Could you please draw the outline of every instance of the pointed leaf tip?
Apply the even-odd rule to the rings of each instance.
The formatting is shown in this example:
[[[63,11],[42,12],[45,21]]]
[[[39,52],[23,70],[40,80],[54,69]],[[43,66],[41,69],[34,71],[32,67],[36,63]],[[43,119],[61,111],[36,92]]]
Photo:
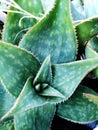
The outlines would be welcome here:
[[[36,58],[30,53],[23,49],[22,49],[19,47],[9,44],[2,42],[0,42],[0,78],[5,85],[5,87],[11,94],[12,95],[16,97],[18,97],[18,96],[20,93],[25,83],[28,78],[28,77],[32,76],[34,78],[37,72],[40,67],[40,64]]]
[[[56,64],[52,65],[53,79],[53,81],[52,85],[54,88],[60,92],[66,97],[65,100],[69,98],[74,92],[85,76],[91,71],[97,67],[98,67],[98,58],[94,58],[90,59],[78,61],[62,64]],[[77,73],[77,77],[76,75]]]
[[[55,6],[54,6],[50,12],[46,15],[33,27],[28,32],[22,39],[19,44],[20,46],[28,50],[38,57],[41,62],[41,64],[50,53],[51,55],[51,61],[53,64],[58,63],[68,62],[73,61],[76,59],[77,49],[77,44],[75,31],[71,17],[70,13],[69,4],[69,0],[56,0]],[[67,37],[72,37],[70,38]],[[63,21],[62,19],[63,17]]]
[[[35,78],[34,77],[33,85],[35,86],[37,84],[41,83],[45,83],[50,84],[52,80],[52,75],[51,68],[50,55],[49,56],[48,55],[42,64]]]
[[[47,86],[47,88],[46,88],[42,91],[39,93],[39,95],[51,97],[59,97],[65,99],[65,96],[57,90],[51,86]]]

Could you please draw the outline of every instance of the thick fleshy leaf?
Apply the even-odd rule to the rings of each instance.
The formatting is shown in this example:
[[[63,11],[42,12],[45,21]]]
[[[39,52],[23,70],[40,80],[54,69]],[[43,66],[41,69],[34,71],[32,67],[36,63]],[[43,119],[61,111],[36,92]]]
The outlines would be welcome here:
[[[84,7],[85,13],[87,18],[91,17],[98,16],[98,9],[97,4],[98,6],[98,0],[93,0],[95,1],[89,0],[84,0]],[[88,5],[89,5],[89,6],[88,7]]]
[[[98,35],[96,35],[96,36],[92,38],[89,40],[89,44],[92,48],[94,50],[98,53]]]
[[[37,21],[36,19],[32,18],[31,19],[32,15],[36,16],[40,16],[41,18],[41,14],[43,14],[44,13],[42,5],[41,0],[28,0],[28,3],[27,0],[14,0],[24,11],[28,11],[24,13],[26,14],[15,13],[11,13],[13,12],[8,13],[6,21],[4,26],[3,39],[6,42],[12,43],[16,45],[18,45],[18,43],[24,34],[25,34],[29,27],[32,27]],[[9,9],[14,11],[18,11],[22,12],[21,11],[11,6]],[[21,25],[19,25],[20,19],[23,18],[21,21]],[[28,16],[28,13],[30,13],[30,16]]]
[[[95,120],[98,120],[98,105],[94,104],[96,103],[90,102],[85,96],[84,98],[83,93],[88,93],[96,95],[98,95],[98,94],[93,91],[90,89],[86,87],[82,87],[80,86],[69,100],[64,103],[60,104],[58,107],[57,114],[63,118],[69,120],[73,121],[74,122],[83,123],[87,123],[91,122]]]
[[[20,42],[20,46],[30,51],[39,58],[39,59],[42,63],[46,57],[50,54],[52,63],[60,63],[73,61],[76,59],[77,47],[75,31],[73,25],[70,13],[69,4],[69,0],[56,0],[56,2],[54,8],[45,16],[29,31],[26,34]],[[62,19],[63,17],[63,21]]]
[[[0,78],[1,80],[4,84],[7,90],[13,95],[17,97],[21,91],[28,77],[31,76],[34,78],[34,77],[36,74],[40,66],[40,65],[36,58],[31,54],[27,52],[27,51],[20,48],[6,43],[0,42]]]
[[[76,26],[77,33],[78,37],[79,44],[80,46],[84,46],[85,45],[85,41],[86,43],[90,38],[98,33],[98,17],[93,17],[95,18],[88,19],[82,22]]]
[[[97,96],[92,94],[86,93],[82,94],[87,98],[88,98],[88,100],[98,105],[98,94]]]
[[[30,110],[28,110],[25,112],[23,112],[18,115],[19,114],[15,115],[15,130],[50,130],[51,123],[55,113],[55,105],[47,104],[46,105],[40,106]]]
[[[75,90],[86,75],[92,70],[98,66],[98,58],[92,58],[92,59],[77,61],[64,64],[53,65],[52,67],[53,75],[54,79],[53,77],[53,82],[52,86],[65,96],[65,100],[69,98],[74,92]]]
[[[15,130],[14,127],[14,122],[12,121],[8,121],[10,122],[6,122],[2,125],[0,125],[0,130]]]
[[[6,92],[2,84],[1,83],[0,81],[0,117],[1,117],[10,110],[10,109],[13,105],[15,101],[15,97],[13,97],[9,94],[7,93],[9,92]]]
[[[33,85],[35,85],[41,83],[45,83],[50,84],[52,81],[52,73],[51,69],[50,56],[48,56],[42,64],[35,78],[34,77]]]
[[[16,101],[12,108],[1,118],[1,120],[6,119],[4,118],[9,117],[18,113],[21,112],[25,111],[29,109],[37,107],[41,105],[43,105],[47,103],[53,103],[55,104],[59,102],[60,101],[65,100],[61,98],[63,97],[60,98],[60,96],[57,97],[53,96],[52,95],[49,99],[49,96],[41,96],[38,94],[33,86],[32,81],[34,80],[31,78],[29,78],[26,83],[24,87]]]
[[[50,60],[50,56],[48,56],[43,63],[40,68],[33,82],[33,86],[34,86],[36,91],[42,96],[49,96],[47,97],[51,96],[56,97],[54,96],[59,97],[63,97],[64,99],[64,96],[62,94],[52,87],[50,85],[52,82],[52,73]]]
[[[66,97],[64,95],[57,90],[50,86],[48,86],[41,92],[39,92],[39,95],[43,96],[52,97],[59,97],[64,99]]]
[[[88,41],[87,45],[91,47],[94,51],[98,53],[98,36],[97,35],[93,37]]]
[[[36,91],[34,86],[33,85],[33,79],[31,78],[28,79],[24,87],[16,101],[14,105],[1,119],[3,119],[14,114],[28,109],[29,108],[33,108],[40,105],[44,104],[48,102],[49,103],[58,103],[68,99],[74,92],[75,90],[86,75],[92,70],[98,66],[98,58],[94,58],[96,59],[91,59],[82,61],[78,61],[64,64],[58,65],[54,65],[52,66],[53,74],[53,82],[52,87],[58,91],[62,95],[64,96],[59,97],[61,96],[42,96]],[[45,89],[41,90],[44,91],[44,90]],[[77,74],[78,76],[75,75]],[[48,92],[48,87],[47,90]]]
[[[98,53],[91,48],[91,46],[87,45],[85,48],[85,55],[87,59],[90,58],[97,58],[98,57]]]
[[[87,45],[85,49],[85,55],[87,59],[90,58],[97,58],[98,56],[98,52],[97,52],[94,50],[92,48],[93,45],[93,48],[95,48],[93,44],[91,47],[91,45]],[[98,66],[96,69],[95,68],[93,72],[94,74],[98,79]],[[93,43],[92,40],[91,43]],[[96,47],[97,45],[95,44]],[[96,48],[97,51],[97,47]]]

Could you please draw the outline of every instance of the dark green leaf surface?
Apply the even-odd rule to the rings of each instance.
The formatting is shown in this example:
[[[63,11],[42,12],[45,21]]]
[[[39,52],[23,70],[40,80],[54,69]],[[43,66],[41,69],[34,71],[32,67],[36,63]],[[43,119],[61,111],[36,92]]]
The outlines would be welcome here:
[[[27,109],[32,107],[36,107],[37,106],[48,102],[51,103],[58,103],[62,101],[66,100],[73,94],[75,90],[86,75],[92,70],[98,66],[98,58],[92,58],[94,59],[82,60],[84,61],[79,61],[58,65],[54,65],[52,66],[53,74],[53,82],[52,87],[56,89],[62,95],[61,97],[59,96],[55,97],[55,96],[50,97],[46,96],[42,96],[37,92],[36,91],[33,85],[33,80],[32,78],[28,79],[22,91],[16,101],[16,102],[12,108],[2,119],[8,116],[12,115],[16,113]],[[44,93],[44,90],[41,91]],[[47,91],[49,91],[48,89],[47,87]],[[77,73],[77,78],[76,76]]]
[[[98,17],[94,17],[94,18],[89,19],[82,22],[76,26],[77,33],[78,37],[78,39],[80,46],[83,46],[85,43],[86,42],[93,36],[97,34],[98,34]]]
[[[97,96],[92,94],[86,93],[82,94],[90,101],[94,103],[98,106],[98,94]]]
[[[36,92],[32,83],[33,79],[31,78],[29,78],[26,83],[24,87],[16,101],[12,108],[1,118],[1,120],[5,119],[5,118],[10,116],[15,115],[20,112],[25,111],[28,109],[34,108],[39,106],[42,105],[46,104],[47,103],[59,103],[57,102],[61,101],[62,97],[61,99],[59,95],[59,97],[52,96],[49,98],[48,96],[44,97],[46,96],[41,96]]]
[[[51,122],[54,116],[55,110],[55,105],[47,104],[46,105],[40,106],[35,108],[19,114],[20,115],[15,115],[15,130],[50,130]]]
[[[29,53],[25,50],[21,49],[18,47],[8,44],[0,42],[0,78],[4,84],[7,90],[13,95],[17,97],[21,91],[28,77],[31,76],[34,78],[34,77],[38,70],[40,66],[39,62],[37,60],[33,55]]]
[[[50,56],[48,56],[42,64],[35,78],[34,77],[33,85],[35,85],[39,83],[45,83],[50,84],[52,81],[52,76],[51,65]]]
[[[43,17],[41,21],[39,22],[24,36],[19,45],[24,48],[25,48],[30,51],[39,58],[39,59],[42,63],[46,57],[50,54],[52,63],[59,63],[68,62],[72,61],[76,59],[77,47],[75,32],[70,14],[69,4],[69,0],[56,0],[56,3],[53,9],[44,17]],[[63,17],[63,21],[62,19]]]
[[[28,14],[23,15],[23,14],[12,13],[8,13],[6,21],[4,27],[3,37],[3,41],[8,42],[13,44],[18,45],[19,42],[22,37],[26,32],[28,30],[23,30],[26,29],[29,27],[31,27],[38,21],[35,19],[31,18],[26,15]],[[27,0],[14,0],[21,8],[36,16],[42,16],[40,15],[44,13],[42,5],[41,0],[28,0],[28,3]],[[27,16],[27,18],[24,18],[21,23],[21,25],[19,25],[19,22],[22,17],[25,17],[23,16]],[[10,7],[10,10],[19,11],[13,7]]]
[[[33,82],[33,87],[34,85],[35,89],[40,95],[45,96],[62,97],[64,98],[64,96],[59,92],[57,90],[50,86],[52,82],[52,73],[50,60],[50,56],[48,56],[43,63],[40,68]]]
[[[58,112],[57,110],[58,115],[65,119],[72,120],[70,121],[81,123],[87,123],[91,122],[95,120],[98,120],[98,105],[94,104],[96,103],[91,102],[83,96],[83,93],[88,93],[96,95],[98,94],[96,93],[90,89],[86,87],[79,87],[77,90],[69,100],[64,103],[60,104],[58,108]]]
[[[88,44],[85,49],[85,55],[87,59],[90,58],[97,58],[98,57],[98,53],[92,49]]]
[[[6,92],[2,84],[1,83],[0,81],[0,117],[1,117],[7,112],[8,112],[13,105],[15,101],[15,98],[11,96],[11,95]]]
[[[98,47],[97,42],[92,41],[95,39],[91,39],[88,44],[85,48],[85,55],[87,59],[90,58],[97,58],[98,56],[98,52],[96,52],[98,49],[97,45]],[[94,68],[93,74],[94,73],[97,78],[98,78],[98,66],[95,70]],[[89,46],[89,44],[90,44],[90,45]]]
[[[97,35],[93,37],[88,41],[87,45],[89,45],[94,51],[98,53],[98,36]]]
[[[43,96],[52,97],[50,98],[55,97],[59,97],[64,99],[66,97],[64,95],[54,88],[50,86],[46,86],[48,87],[46,88],[41,92],[39,92],[39,95]],[[58,102],[58,101],[57,100],[57,102]]]
[[[87,60],[83,60],[74,62],[70,62],[70,63],[54,65],[52,66],[53,74],[53,84],[52,86],[65,96],[65,100],[69,98],[74,92],[75,90],[86,75],[92,70],[98,66],[98,58],[94,58]]]
[[[12,121],[8,122],[7,122],[2,125],[0,125],[0,130],[15,130],[14,127],[14,122]]]

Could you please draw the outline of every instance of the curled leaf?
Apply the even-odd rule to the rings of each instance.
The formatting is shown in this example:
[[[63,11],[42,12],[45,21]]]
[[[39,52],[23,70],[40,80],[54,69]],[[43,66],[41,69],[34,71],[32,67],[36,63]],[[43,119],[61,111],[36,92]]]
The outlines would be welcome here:
[[[98,34],[98,17],[93,17],[95,18],[91,18],[84,21],[78,24],[76,27],[78,38],[79,44],[80,46],[84,46],[86,42],[90,41],[88,40],[92,38],[90,37],[92,37],[97,34]]]

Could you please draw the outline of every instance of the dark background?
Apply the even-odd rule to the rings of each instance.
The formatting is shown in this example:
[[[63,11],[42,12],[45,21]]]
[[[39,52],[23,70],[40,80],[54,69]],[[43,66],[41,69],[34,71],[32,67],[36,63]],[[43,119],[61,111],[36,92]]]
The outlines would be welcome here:
[[[55,116],[53,121],[52,128],[51,130],[93,130],[91,129],[85,125],[81,125],[76,123],[71,123],[73,122],[67,121],[66,120],[59,118],[61,117]]]
[[[57,116],[55,116],[53,120],[52,126],[51,130],[93,130],[93,129],[96,125],[97,123],[98,125],[98,121],[90,124],[85,125],[74,123],[71,122],[61,118]],[[88,75],[84,80],[83,80],[81,84],[86,86],[94,90],[94,91],[98,92],[98,88],[95,86],[98,86],[98,78],[95,78],[93,74]]]

